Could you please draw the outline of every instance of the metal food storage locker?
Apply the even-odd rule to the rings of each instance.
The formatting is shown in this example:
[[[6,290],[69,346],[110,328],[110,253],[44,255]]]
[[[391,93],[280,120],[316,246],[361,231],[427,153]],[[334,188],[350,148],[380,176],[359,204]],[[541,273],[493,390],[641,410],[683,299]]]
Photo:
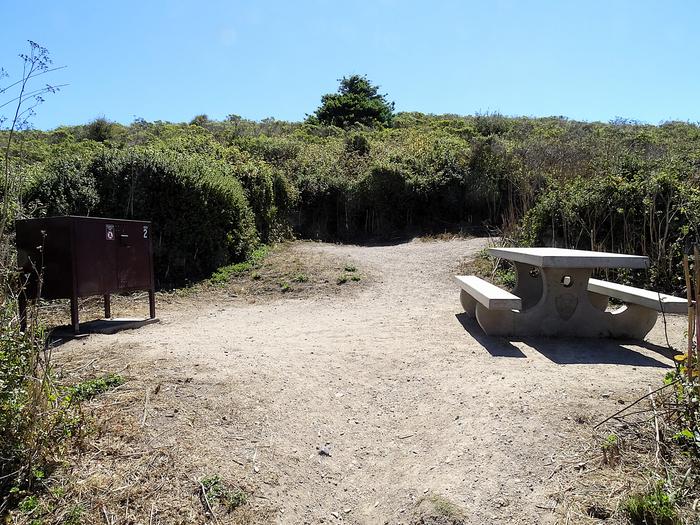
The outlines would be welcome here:
[[[71,324],[75,333],[79,333],[78,298],[99,295],[104,296],[105,317],[110,318],[110,294],[143,290],[148,290],[150,318],[155,318],[155,306],[151,228],[151,221],[144,221],[72,216],[20,220],[16,221],[16,243],[18,251],[18,262],[27,284],[24,292],[20,298],[20,314],[25,321],[26,300],[45,299],[69,298],[71,302]],[[40,291],[38,276],[40,270],[43,278]]]

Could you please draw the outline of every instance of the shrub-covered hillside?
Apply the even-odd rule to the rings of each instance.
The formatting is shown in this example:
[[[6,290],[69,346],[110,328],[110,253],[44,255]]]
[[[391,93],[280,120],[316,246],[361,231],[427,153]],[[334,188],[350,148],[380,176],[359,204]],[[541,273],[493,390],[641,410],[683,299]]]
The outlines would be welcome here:
[[[392,106],[374,89],[372,105],[358,108],[356,95],[342,91],[331,101],[341,118],[319,110],[304,122],[293,123],[267,119],[256,123],[233,115],[221,122],[199,115],[189,123],[147,122],[139,119],[127,127],[100,118],[86,125],[20,133],[11,150],[24,181],[24,201],[31,214],[85,214],[154,220],[157,274],[162,286],[205,276],[223,263],[244,258],[254,246],[294,231],[300,236],[346,240],[487,225],[500,227],[519,242],[649,254],[655,266],[644,278],[665,289],[675,288],[679,257],[686,243],[697,239],[700,220],[700,128],[695,124],[671,122],[656,126],[632,122],[588,123],[559,118],[510,118],[498,115],[455,116],[401,113],[385,118]],[[360,113],[365,124],[349,122]]]

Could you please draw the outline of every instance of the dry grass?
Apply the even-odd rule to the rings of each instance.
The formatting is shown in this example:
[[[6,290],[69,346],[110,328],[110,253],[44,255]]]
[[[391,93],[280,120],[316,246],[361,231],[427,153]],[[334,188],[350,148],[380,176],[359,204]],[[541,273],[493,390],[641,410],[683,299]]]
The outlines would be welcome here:
[[[259,268],[234,277],[226,287],[227,292],[236,296],[258,301],[271,298],[276,298],[283,294],[292,297],[305,297],[343,293],[348,293],[347,287],[338,286],[338,278],[347,273],[346,268],[356,268],[350,272],[361,277],[358,281],[347,280],[347,284],[351,284],[355,287],[369,281],[369,277],[354,261],[332,257],[326,254],[295,249],[300,243],[284,243],[272,249]]]
[[[428,494],[420,499],[417,503],[413,516],[410,521],[411,525],[464,525],[467,521],[466,514],[463,509],[453,502],[443,496],[436,494]]]
[[[431,242],[448,241],[458,239],[467,239],[474,238],[474,235],[464,232],[444,232],[442,233],[428,234],[418,237],[419,240],[425,242]]]
[[[562,465],[558,473],[561,490],[551,495],[558,504],[558,511],[565,523],[600,523],[602,518],[612,524],[630,524],[630,518],[625,508],[630,497],[639,494],[648,494],[661,484],[669,492],[677,495],[677,500],[670,505],[678,515],[678,521],[658,522],[663,523],[695,524],[700,516],[697,511],[700,494],[697,459],[683,450],[674,439],[673,416],[662,407],[675,405],[672,394],[669,390],[656,396],[654,403],[647,400],[631,408],[593,432],[587,439],[583,435],[580,442],[585,444],[572,458],[572,462]]]
[[[203,448],[197,436],[205,426],[208,433],[219,433],[222,442],[245,438],[247,432],[254,432],[244,400],[238,406],[230,399],[216,401],[217,396],[207,394],[216,385],[200,382],[186,375],[178,378],[164,375],[155,364],[144,361],[121,367],[123,349],[115,348],[98,362],[66,361],[66,368],[80,371],[63,378],[74,382],[119,369],[128,380],[125,384],[85,405],[85,417],[91,429],[81,444],[70,451],[44,484],[34,508],[23,507],[13,515],[11,523],[28,524],[38,519],[45,524],[74,523],[108,523],[112,525],[137,523],[160,524],[220,523],[225,524],[269,523],[275,513],[274,504],[259,494],[261,484],[275,484],[275,478],[255,473],[252,454],[240,453],[233,446],[226,457],[221,456],[220,451]],[[228,505],[223,497],[202,498],[202,481],[217,477],[226,491],[243,495],[244,503],[237,506]],[[131,375],[132,368],[138,368],[138,374]]]

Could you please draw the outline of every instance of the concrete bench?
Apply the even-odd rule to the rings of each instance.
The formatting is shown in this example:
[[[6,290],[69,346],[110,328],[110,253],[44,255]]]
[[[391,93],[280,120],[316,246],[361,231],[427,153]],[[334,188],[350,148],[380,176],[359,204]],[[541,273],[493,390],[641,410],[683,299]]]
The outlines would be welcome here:
[[[523,306],[520,298],[476,276],[455,276],[455,280],[461,288],[460,299],[462,305],[467,314],[474,317],[476,309],[476,304],[479,303],[489,310],[520,310]]]
[[[612,297],[629,304],[633,304],[659,312],[683,314],[687,314],[688,310],[688,304],[686,299],[681,298],[648,290],[633,287],[591,278],[588,282],[588,291],[603,296]],[[600,305],[604,308],[607,304],[607,300]]]

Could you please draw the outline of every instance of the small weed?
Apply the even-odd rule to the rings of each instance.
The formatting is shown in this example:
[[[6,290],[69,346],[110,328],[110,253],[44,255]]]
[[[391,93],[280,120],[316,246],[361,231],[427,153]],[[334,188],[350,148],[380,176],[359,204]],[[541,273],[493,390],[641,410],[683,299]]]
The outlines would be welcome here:
[[[64,525],[81,525],[82,521],[82,516],[85,510],[83,505],[78,504],[73,506],[66,515],[62,523]]]
[[[228,283],[233,276],[243,273],[251,269],[252,265],[248,262],[243,262],[221,267],[212,274],[210,281],[214,284],[222,285]]]
[[[691,452],[700,451],[700,432],[694,432],[687,428],[684,428],[672,436],[673,441],[684,450]]]
[[[631,495],[621,506],[627,514],[630,520],[633,525],[675,525],[681,523],[672,500],[663,487],[663,483],[659,483],[647,493]]]
[[[68,388],[68,396],[70,400],[80,402],[90,400],[98,395],[123,384],[125,380],[121,375],[115,374],[109,374],[102,377],[84,381]]]
[[[344,271],[349,273],[356,272],[356,267],[352,265],[347,265],[344,267]]]
[[[302,283],[308,282],[309,278],[305,274],[301,273],[299,273],[294,276],[292,280],[293,282]]]
[[[221,285],[228,283],[232,277],[242,274],[250,270],[259,268],[269,251],[268,247],[264,245],[252,252],[246,261],[221,267],[213,273],[210,279],[210,283]]]
[[[261,276],[259,272],[255,271],[256,272],[252,272],[251,277],[251,279],[256,281],[261,279]]]
[[[505,269],[498,268],[494,275],[494,280],[500,285],[508,289],[513,289],[516,284],[516,276],[515,272],[513,268],[509,268]]]
[[[354,273],[347,274],[349,273],[343,273],[336,279],[336,284],[341,285],[347,283],[348,281],[357,282],[361,281],[361,275]],[[347,271],[355,272],[356,268],[353,266],[346,266],[345,269]],[[348,270],[349,267],[352,270]]]
[[[419,500],[414,518],[411,522],[412,525],[464,525],[466,521],[466,515],[463,509],[443,496],[436,494],[429,494]]]
[[[475,258],[463,261],[460,265],[458,271],[463,274],[474,274],[492,282],[498,286],[511,290],[513,289],[516,283],[516,274],[514,269],[507,261],[497,259],[489,255],[488,251],[484,249],[477,254]]]
[[[601,446],[603,455],[603,463],[607,465],[614,465],[620,462],[619,461],[621,456],[620,440],[616,434],[611,434],[606,437]]]
[[[61,486],[56,486],[49,489],[49,492],[53,498],[58,499],[60,499],[65,496],[66,492],[66,491],[65,487]]]
[[[27,514],[31,513],[38,508],[39,502],[37,495],[28,496],[21,501],[18,506],[18,510],[23,513]]]
[[[213,505],[217,503],[224,505],[230,511],[234,510],[247,502],[247,493],[240,489],[231,490],[224,484],[218,475],[214,475],[203,478],[200,482],[205,492],[206,498],[209,504]]]
[[[293,289],[292,288],[289,283],[285,282],[281,282],[280,285],[280,289],[282,293],[286,293],[291,291]]]

